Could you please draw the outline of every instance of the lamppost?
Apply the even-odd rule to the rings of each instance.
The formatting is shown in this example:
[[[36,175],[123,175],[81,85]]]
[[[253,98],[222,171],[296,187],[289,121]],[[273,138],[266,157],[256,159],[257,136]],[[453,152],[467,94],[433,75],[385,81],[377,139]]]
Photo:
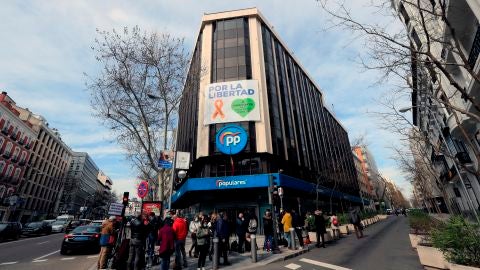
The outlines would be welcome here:
[[[455,158],[453,158],[453,154],[443,134],[442,130],[442,126],[439,124],[437,119],[432,110],[428,107],[423,107],[426,108],[433,116],[434,122],[438,129],[442,140],[447,150],[447,151],[453,162],[454,167],[456,172],[459,177],[460,181],[465,192],[467,198],[467,202],[472,210],[478,223],[480,223],[480,219],[476,210],[473,202],[465,185],[465,183],[462,175],[457,165]],[[412,109],[417,106],[413,106],[411,107],[410,107],[399,109],[399,112],[404,113]]]

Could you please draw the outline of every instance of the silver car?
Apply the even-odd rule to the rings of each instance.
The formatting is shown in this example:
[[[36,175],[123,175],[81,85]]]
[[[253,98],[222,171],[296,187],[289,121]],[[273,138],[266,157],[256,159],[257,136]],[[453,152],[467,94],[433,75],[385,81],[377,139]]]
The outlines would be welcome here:
[[[67,225],[67,223],[66,221],[58,220],[60,221],[56,221],[51,224],[52,226],[52,232],[64,232]]]

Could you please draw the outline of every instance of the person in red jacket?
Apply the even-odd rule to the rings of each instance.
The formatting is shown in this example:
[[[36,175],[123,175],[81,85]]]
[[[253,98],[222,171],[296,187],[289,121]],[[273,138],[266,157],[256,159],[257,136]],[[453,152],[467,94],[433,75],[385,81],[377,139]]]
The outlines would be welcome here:
[[[161,265],[161,270],[167,270],[169,269],[170,261],[170,256],[173,254],[174,250],[174,233],[172,227],[172,222],[171,218],[166,218],[164,222],[164,226],[159,230],[158,235],[157,241],[160,242],[159,255],[159,256],[162,260]]]
[[[177,212],[172,219],[174,220],[173,225],[173,230],[175,234],[175,269],[181,269],[181,263],[183,257],[183,267],[188,267],[185,246],[186,239],[188,232],[187,223],[181,212]]]

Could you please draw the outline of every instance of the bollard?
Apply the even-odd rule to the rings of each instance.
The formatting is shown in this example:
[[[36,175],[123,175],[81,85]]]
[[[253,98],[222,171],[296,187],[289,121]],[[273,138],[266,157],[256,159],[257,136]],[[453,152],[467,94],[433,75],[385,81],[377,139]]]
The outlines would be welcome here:
[[[218,254],[219,250],[219,239],[218,237],[214,237],[213,240],[213,270],[219,269],[218,268],[219,262],[219,258]]]
[[[257,253],[256,240],[256,236],[255,234],[251,234],[250,237],[251,250],[252,262],[255,263],[257,262]]]
[[[295,232],[295,229],[294,228],[290,228],[289,231],[290,231],[291,245],[291,246],[293,250],[296,250]]]

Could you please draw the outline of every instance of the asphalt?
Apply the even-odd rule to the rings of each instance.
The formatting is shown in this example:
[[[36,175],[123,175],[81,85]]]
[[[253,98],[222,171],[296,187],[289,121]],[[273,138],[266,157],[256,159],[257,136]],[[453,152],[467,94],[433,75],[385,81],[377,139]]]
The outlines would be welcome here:
[[[315,248],[309,252],[288,260],[274,263],[256,269],[292,269],[296,270],[307,269],[329,269],[382,270],[419,270],[423,269],[420,263],[416,252],[412,249],[408,235],[409,231],[408,220],[402,216],[389,216],[389,218],[368,227],[364,231],[365,237],[361,239],[357,239],[354,234],[328,244],[326,248]]]
[[[0,243],[0,269],[25,270],[33,269],[38,270],[59,270],[68,269],[77,270],[90,269],[96,262],[98,258],[98,254],[93,253],[73,254],[66,256],[59,253],[64,234],[60,233],[51,235],[22,238],[19,240]]]

